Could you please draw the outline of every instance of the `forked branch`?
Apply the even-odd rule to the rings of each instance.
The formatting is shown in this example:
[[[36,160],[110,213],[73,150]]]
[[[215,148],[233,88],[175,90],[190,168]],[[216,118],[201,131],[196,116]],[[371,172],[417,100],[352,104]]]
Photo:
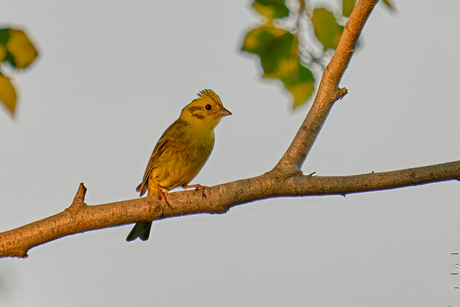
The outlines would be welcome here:
[[[342,98],[347,92],[346,88],[340,89],[339,84],[355,50],[355,47],[364,26],[378,0],[357,1],[358,2],[345,26],[343,33],[337,48],[330,62],[326,67],[319,85],[317,93],[310,109],[304,121],[298,131],[293,141],[275,168],[279,171],[293,173],[299,171],[319,133],[335,101]]]

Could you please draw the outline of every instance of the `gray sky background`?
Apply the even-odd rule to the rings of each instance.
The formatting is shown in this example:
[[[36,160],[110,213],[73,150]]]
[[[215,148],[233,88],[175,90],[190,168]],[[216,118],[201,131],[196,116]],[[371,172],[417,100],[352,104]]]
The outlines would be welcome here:
[[[276,83],[260,81],[256,59],[238,52],[245,32],[258,22],[247,1],[2,1],[0,22],[25,28],[41,51],[39,60],[29,71],[13,76],[21,97],[17,117],[12,121],[4,111],[0,111],[0,231],[9,230],[57,213],[69,206],[81,181],[88,187],[87,204],[98,204],[134,198],[152,148],[165,128],[178,117],[181,108],[195,98],[198,91],[207,88],[215,89],[233,116],[224,119],[216,129],[216,145],[209,161],[193,182],[209,186],[260,174],[272,168],[287,148],[309,107],[291,111],[288,97]],[[458,181],[343,197],[313,197],[264,200],[235,208],[223,216],[202,215],[177,218],[155,223],[149,242],[124,242],[132,225],[75,235],[30,250],[28,259],[0,259],[0,303],[1,307],[36,306],[267,306],[460,306],[460,280],[450,275],[457,260],[449,253],[460,250],[460,191]],[[364,30],[361,50],[354,56],[342,83],[350,93],[334,107],[305,164],[303,172],[324,175],[344,175],[393,170],[460,159],[458,94],[460,1],[423,1],[396,1],[398,14],[392,15],[380,4],[374,11]]]

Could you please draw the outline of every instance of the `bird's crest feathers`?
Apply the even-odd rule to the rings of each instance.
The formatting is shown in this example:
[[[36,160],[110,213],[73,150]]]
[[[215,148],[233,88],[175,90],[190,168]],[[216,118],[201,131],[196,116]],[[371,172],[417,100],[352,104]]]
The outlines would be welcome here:
[[[218,105],[223,106],[222,102],[220,98],[213,90],[209,89],[204,89],[198,93],[198,96],[201,97],[196,99],[205,98],[209,98],[216,102]]]

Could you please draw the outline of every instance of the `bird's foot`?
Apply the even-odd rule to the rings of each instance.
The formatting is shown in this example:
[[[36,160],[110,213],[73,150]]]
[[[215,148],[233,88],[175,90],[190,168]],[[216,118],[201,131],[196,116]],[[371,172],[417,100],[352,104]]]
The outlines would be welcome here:
[[[182,187],[185,189],[190,188],[194,188],[195,190],[196,191],[201,190],[202,194],[202,197],[205,198],[206,198],[206,196],[205,189],[209,189],[209,187],[200,185],[201,184],[196,184],[194,185],[186,185]]]
[[[166,203],[171,210],[173,210],[172,206],[169,203],[167,199],[166,194],[169,192],[164,192],[157,184],[158,192],[158,199],[160,202],[163,198],[164,199]]]

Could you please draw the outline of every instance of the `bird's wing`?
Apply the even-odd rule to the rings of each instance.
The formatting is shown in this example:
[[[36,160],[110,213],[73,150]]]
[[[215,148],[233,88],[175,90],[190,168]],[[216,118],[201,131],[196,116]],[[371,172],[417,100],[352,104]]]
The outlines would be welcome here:
[[[160,138],[155,146],[146,168],[143,178],[142,182],[137,186],[136,191],[140,192],[140,196],[144,195],[147,189],[147,183],[152,172],[158,165],[157,164],[158,160],[162,154],[166,149],[171,141],[171,137],[175,136],[174,130],[178,129],[183,123],[179,118],[172,124],[167,128]]]

